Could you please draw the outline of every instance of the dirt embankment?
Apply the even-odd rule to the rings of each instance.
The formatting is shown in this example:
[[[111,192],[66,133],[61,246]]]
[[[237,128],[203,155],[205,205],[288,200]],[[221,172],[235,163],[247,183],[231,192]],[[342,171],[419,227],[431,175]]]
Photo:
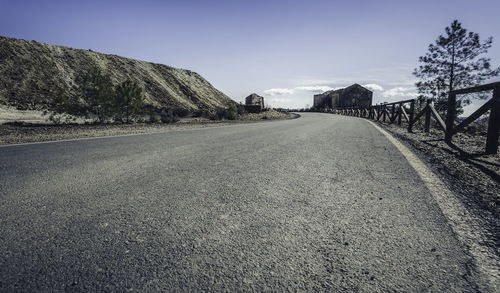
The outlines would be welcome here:
[[[21,110],[51,110],[54,106],[54,99],[60,96],[72,96],[76,93],[75,80],[77,76],[96,67],[111,77],[113,83],[117,84],[129,79],[135,82],[144,89],[143,93],[146,105],[158,108],[173,108],[187,110],[191,112],[208,110],[220,107],[224,108],[234,102],[227,96],[215,88],[199,74],[191,71],[154,63],[94,52],[90,50],[83,50],[0,36],[0,104],[14,106]]]
[[[272,110],[257,114],[249,114],[241,115],[238,120],[212,120],[205,118],[181,118],[178,122],[166,124],[161,123],[153,124],[140,123],[130,124],[95,124],[91,125],[83,124],[66,124],[56,125],[11,123],[0,125],[0,145],[50,141],[70,139],[122,135],[126,135],[146,133],[165,132],[175,130],[181,130],[229,125],[267,121],[298,118],[298,114],[287,113],[283,113]]]

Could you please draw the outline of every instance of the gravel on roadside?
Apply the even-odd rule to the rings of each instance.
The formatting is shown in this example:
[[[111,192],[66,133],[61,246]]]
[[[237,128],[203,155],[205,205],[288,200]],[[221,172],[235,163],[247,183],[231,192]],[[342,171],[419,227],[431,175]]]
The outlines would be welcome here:
[[[431,129],[430,133],[426,133],[417,128],[412,133],[408,133],[406,127],[385,124],[379,122],[378,124],[413,150],[445,183],[448,187],[460,200],[469,213],[479,220],[489,237],[489,241],[486,245],[496,248],[496,252],[500,257],[500,154],[492,155],[484,155],[485,142],[486,138],[485,133],[457,133],[453,138],[453,144],[447,144],[444,140],[444,133],[436,129]]]
[[[161,132],[190,129],[221,126],[277,120],[298,118],[298,114],[286,113],[282,113],[274,111],[269,111],[257,114],[243,114],[239,120],[222,120],[220,121],[203,118],[181,118],[178,122],[165,124],[161,123],[107,124],[63,124],[55,125],[41,124],[11,123],[0,125],[0,145],[39,142],[84,138],[108,136],[137,134]]]

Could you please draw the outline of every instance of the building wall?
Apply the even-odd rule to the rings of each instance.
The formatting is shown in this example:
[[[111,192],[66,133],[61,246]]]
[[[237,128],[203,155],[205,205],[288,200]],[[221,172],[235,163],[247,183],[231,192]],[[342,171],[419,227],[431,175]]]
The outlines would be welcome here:
[[[373,93],[370,91],[359,85],[356,84],[340,90],[332,91],[328,91],[322,94],[314,95],[314,99],[313,103],[315,108],[337,108],[354,107],[358,107],[365,108],[371,106]]]
[[[249,113],[258,113],[262,112],[263,108],[262,109],[261,105],[244,105],[245,110]]]
[[[264,98],[260,96],[256,95],[251,95],[245,98],[245,105],[250,106],[260,106],[261,109],[264,109]]]
[[[348,107],[356,107],[365,108],[371,106],[373,93],[360,87],[349,87],[343,91],[339,100],[339,108]]]
[[[324,97],[322,94],[317,94],[319,95],[314,95],[313,106],[315,108],[321,107],[320,106],[320,105]]]
[[[338,103],[339,105],[339,100],[340,96],[339,93],[333,93],[332,96],[332,108],[335,107],[337,107]]]

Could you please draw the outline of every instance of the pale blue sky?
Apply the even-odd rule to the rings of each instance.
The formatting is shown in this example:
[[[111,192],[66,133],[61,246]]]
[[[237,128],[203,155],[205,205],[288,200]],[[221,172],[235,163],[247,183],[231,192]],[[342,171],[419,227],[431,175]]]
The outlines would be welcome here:
[[[0,35],[115,54],[193,70],[201,74],[216,87],[238,102],[253,91],[262,95],[272,106],[299,107],[312,104],[313,90],[341,87],[356,83],[374,85],[374,102],[393,101],[410,97],[415,93],[412,71],[418,64],[418,57],[426,53],[428,44],[433,42],[455,18],[468,30],[478,32],[482,38],[494,36],[494,44],[489,53],[493,65],[500,66],[500,1],[402,1],[259,1],[130,1],[46,1],[0,0]]]

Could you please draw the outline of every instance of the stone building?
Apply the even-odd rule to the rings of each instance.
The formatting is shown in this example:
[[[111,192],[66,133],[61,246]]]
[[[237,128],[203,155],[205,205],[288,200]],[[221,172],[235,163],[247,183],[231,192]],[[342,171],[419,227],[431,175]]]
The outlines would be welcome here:
[[[331,109],[353,107],[366,108],[372,105],[372,101],[373,93],[369,90],[358,84],[354,84],[350,86],[342,89],[328,91],[318,95],[314,95],[313,107],[319,109],[325,109],[323,108]]]
[[[264,98],[254,93],[245,98],[245,108],[248,112],[253,113],[258,113],[263,111],[264,109]]]

